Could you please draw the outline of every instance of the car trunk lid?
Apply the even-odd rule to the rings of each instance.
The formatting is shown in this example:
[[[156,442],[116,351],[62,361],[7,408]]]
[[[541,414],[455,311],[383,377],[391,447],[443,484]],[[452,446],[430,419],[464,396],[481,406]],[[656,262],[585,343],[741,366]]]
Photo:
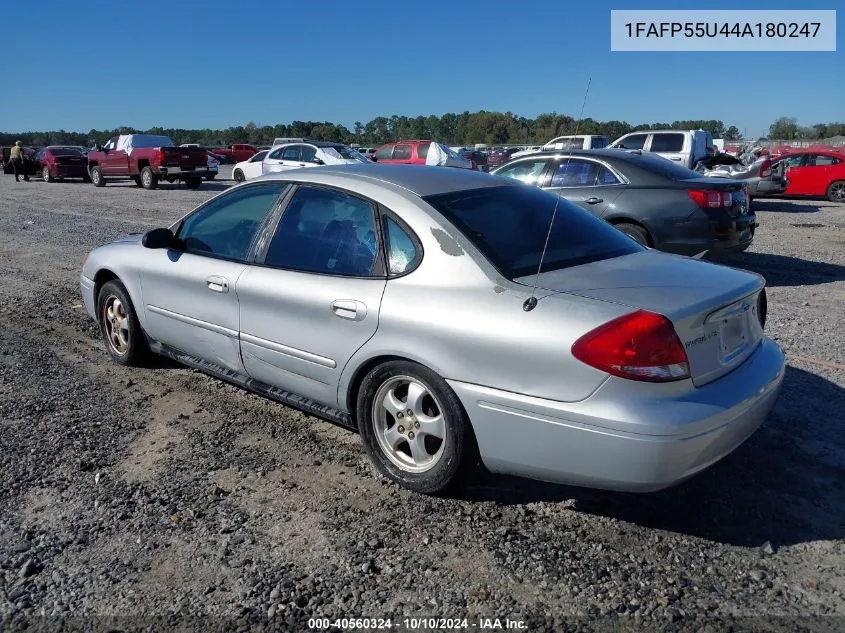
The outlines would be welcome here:
[[[537,280],[538,289],[571,294],[661,314],[671,321],[688,357],[692,380],[698,387],[726,374],[741,364],[755,349],[764,335],[759,313],[759,296],[766,283],[761,276],[742,270],[649,250],[580,266],[542,273]],[[526,285],[534,285],[534,275],[515,280]]]

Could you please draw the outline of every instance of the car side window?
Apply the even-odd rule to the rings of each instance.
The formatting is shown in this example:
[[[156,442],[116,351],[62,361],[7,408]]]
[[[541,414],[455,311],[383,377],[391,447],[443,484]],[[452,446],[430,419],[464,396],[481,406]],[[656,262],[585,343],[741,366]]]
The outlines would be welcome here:
[[[35,160],[40,161],[44,159],[47,154],[47,151],[42,149],[36,154],[35,159]]]
[[[184,220],[176,236],[184,242],[185,251],[193,254],[211,256],[236,261],[246,261],[251,243],[265,216],[273,207],[281,192],[288,184],[281,182],[271,182],[235,189],[230,193],[214,199]]]
[[[363,277],[372,275],[378,251],[378,241],[372,205],[365,200],[346,193],[315,187],[299,187],[284,212],[268,248],[264,264],[297,271]]]
[[[816,155],[810,155],[807,164],[815,166],[830,166],[838,164],[840,160],[834,157],[827,155],[818,154]]]
[[[626,137],[615,147],[627,149],[643,149],[647,138],[647,134],[633,134]]]
[[[684,142],[684,135],[680,133],[657,133],[652,136],[651,146],[650,151],[655,152],[679,152],[683,150]]]
[[[797,155],[791,156],[785,159],[785,161],[788,167],[799,167],[805,164],[805,159],[807,155],[803,154],[799,154]]]
[[[598,179],[599,169],[600,165],[598,163],[576,159],[568,159],[560,162],[556,167],[550,185],[552,187],[584,187],[595,186]]]
[[[315,158],[316,154],[316,147],[309,145],[301,145],[300,148],[300,162],[313,162]]]
[[[285,148],[284,149],[281,156],[282,160],[300,161],[300,145],[293,145]]]
[[[271,159],[275,159],[276,160],[281,159],[282,153],[284,150],[284,148],[280,148],[271,152],[267,157]]]
[[[419,252],[412,237],[393,219],[385,215],[383,221],[387,245],[388,272],[393,275],[401,274],[414,267],[419,257]]]
[[[266,150],[265,152],[260,152],[251,157],[248,162],[254,163],[255,162],[261,162],[267,154]]]
[[[536,160],[523,160],[505,166],[495,173],[496,175],[519,180],[527,184],[536,184],[548,164],[548,159],[540,159]]]
[[[394,145],[388,145],[378,150],[374,155],[376,159],[381,160],[391,159]]]
[[[596,184],[601,186],[602,185],[611,185],[622,184],[621,182],[613,172],[602,164],[599,168]]]
[[[408,144],[400,144],[395,146],[392,159],[397,160],[407,160],[411,159],[412,155],[412,146]]]
[[[420,143],[417,147],[417,155],[419,159],[426,159],[430,147],[430,143]]]
[[[103,149],[106,150],[114,150],[116,147],[116,141],[115,139],[111,139],[104,145]]]

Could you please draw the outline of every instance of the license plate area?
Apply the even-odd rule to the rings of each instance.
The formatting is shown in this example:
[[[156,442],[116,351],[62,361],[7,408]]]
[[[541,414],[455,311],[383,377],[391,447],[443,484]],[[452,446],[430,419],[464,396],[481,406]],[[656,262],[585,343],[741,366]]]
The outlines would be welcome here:
[[[712,314],[707,320],[707,324],[717,325],[719,340],[719,360],[722,365],[730,365],[745,357],[762,336],[762,331],[757,313],[756,295],[730,305]]]

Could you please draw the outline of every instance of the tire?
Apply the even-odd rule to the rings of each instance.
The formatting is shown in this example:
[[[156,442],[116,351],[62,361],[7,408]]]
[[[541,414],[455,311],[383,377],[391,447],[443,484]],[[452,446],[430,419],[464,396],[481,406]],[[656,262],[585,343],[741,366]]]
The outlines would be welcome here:
[[[192,189],[196,189],[200,187],[202,183],[202,178],[198,178],[194,177],[195,178],[188,178],[184,180],[185,187]]]
[[[127,291],[121,281],[113,280],[104,284],[99,293],[97,301],[97,313],[102,335],[109,355],[114,362],[127,366],[140,366],[148,359],[150,352],[146,339]]]
[[[643,246],[650,247],[651,245],[648,233],[643,227],[631,223],[623,222],[614,225],[615,228],[627,235]]]
[[[135,176],[131,178],[137,187],[142,187],[142,183],[141,178],[140,176]]]
[[[215,175],[213,174],[205,177],[206,181],[212,181],[215,179]]]
[[[98,166],[94,166],[90,169],[89,173],[92,184],[96,187],[103,187],[106,183],[101,171]]]
[[[145,166],[140,173],[140,177],[143,188],[150,190],[157,188],[159,179],[149,166]]]
[[[838,181],[835,181],[830,184],[825,195],[830,202],[845,203],[845,180]]]
[[[467,416],[457,396],[442,378],[426,367],[409,361],[391,361],[376,367],[364,379],[360,387],[356,409],[358,424],[364,446],[372,462],[382,475],[406,488],[419,493],[432,494],[444,491],[456,480],[472,437]],[[418,394],[416,405],[407,403],[409,392]],[[390,413],[384,403],[392,400],[399,405]]]
[[[45,166],[42,167],[42,178],[44,182],[51,183],[55,181],[50,173],[49,167],[45,165]]]
[[[235,182],[240,183],[245,181],[245,176],[241,169],[235,169],[233,173],[233,178]]]

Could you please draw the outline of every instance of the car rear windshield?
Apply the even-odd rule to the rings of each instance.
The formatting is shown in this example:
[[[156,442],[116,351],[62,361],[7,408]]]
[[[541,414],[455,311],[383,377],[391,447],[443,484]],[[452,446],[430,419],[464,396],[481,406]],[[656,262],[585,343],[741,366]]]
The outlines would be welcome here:
[[[661,156],[644,153],[640,156],[630,156],[631,163],[642,169],[652,172],[670,180],[679,181],[700,178],[701,174],[675,163],[668,159]]]
[[[76,148],[68,147],[54,147],[49,149],[53,156],[83,156],[82,152]]]
[[[444,216],[464,234],[505,277],[513,279],[536,273],[547,236],[549,240],[541,271],[550,271],[617,257],[641,251],[642,247],[610,225],[558,196],[528,185],[490,187],[428,196],[423,199]],[[554,222],[550,229],[553,213]]]

